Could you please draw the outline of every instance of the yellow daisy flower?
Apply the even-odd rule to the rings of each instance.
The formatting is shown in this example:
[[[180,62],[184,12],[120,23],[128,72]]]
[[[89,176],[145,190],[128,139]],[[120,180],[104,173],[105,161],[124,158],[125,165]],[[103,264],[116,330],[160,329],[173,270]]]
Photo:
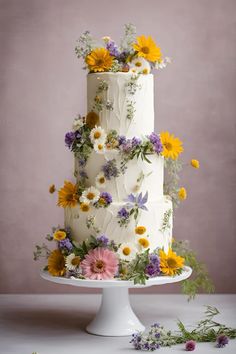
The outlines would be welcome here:
[[[187,197],[187,192],[185,188],[183,187],[181,187],[178,192],[178,196],[180,200],[185,200]]]
[[[150,243],[148,239],[145,237],[141,237],[143,238],[139,238],[138,241],[139,246],[140,246],[145,249],[149,247]]]
[[[87,56],[85,60],[88,65],[90,71],[95,72],[100,72],[109,71],[109,70],[111,67],[113,62],[113,58],[110,54],[108,50],[104,48],[96,48],[88,55]]]
[[[48,270],[51,275],[56,276],[62,276],[64,275],[66,270],[65,267],[65,259],[63,255],[59,249],[55,249],[57,250],[52,251],[49,257],[48,258]]]
[[[65,231],[57,230],[53,235],[54,240],[60,241],[65,239],[66,237],[66,233]]]
[[[200,164],[198,160],[194,159],[192,159],[191,162],[191,166],[197,169],[200,167]]]
[[[174,276],[179,270],[183,268],[184,262],[184,258],[180,256],[176,256],[178,255],[170,249],[169,250],[167,254],[162,250],[161,249],[159,253],[160,259],[160,266],[161,272],[165,274],[166,275]]]
[[[92,111],[90,111],[87,115],[85,120],[87,125],[92,129],[97,125],[99,124],[99,117],[97,113]]]
[[[160,135],[161,142],[163,146],[163,148],[162,155],[166,158],[170,158],[174,160],[175,160],[178,158],[179,154],[183,152],[183,150],[182,141],[181,141],[176,137],[168,132],[161,132]]]
[[[153,62],[160,61],[162,58],[161,50],[160,49],[156,44],[152,38],[151,36],[145,37],[144,35],[140,35],[142,36],[136,38],[137,43],[133,44],[133,47],[139,57],[142,57],[149,61]]]
[[[55,185],[53,184],[51,185],[50,185],[49,189],[49,193],[53,194],[56,190]]]
[[[88,212],[90,209],[89,203],[83,202],[80,204],[80,210],[83,212]]]
[[[146,227],[144,226],[137,226],[135,229],[135,233],[139,235],[143,235],[146,231]]]
[[[58,195],[58,206],[60,206],[64,208],[69,207],[74,207],[77,205],[78,201],[78,199],[77,186],[72,183],[68,181],[64,181],[64,186],[59,190]]]

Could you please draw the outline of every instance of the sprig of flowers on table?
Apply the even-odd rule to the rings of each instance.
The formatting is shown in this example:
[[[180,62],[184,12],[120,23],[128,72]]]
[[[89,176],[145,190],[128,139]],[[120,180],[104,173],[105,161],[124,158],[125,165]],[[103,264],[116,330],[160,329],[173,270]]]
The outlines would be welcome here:
[[[132,280],[136,283],[144,284],[147,279],[156,276],[164,276],[169,275],[173,276],[179,274],[183,271],[184,263],[184,258],[177,255],[174,251],[170,250],[167,254],[160,248],[150,252],[148,236],[145,236],[146,231],[146,227],[140,225],[135,228],[134,232],[136,241],[131,243],[125,243],[117,244],[105,235],[91,236],[85,241],[79,243],[73,240],[70,229],[66,228],[56,227],[52,228],[52,232],[46,236],[46,240],[56,242],[56,248],[51,251],[44,243],[42,246],[37,245],[34,254],[34,259],[37,260],[43,257],[47,259],[47,265],[45,268],[52,276],[61,276],[101,280],[108,279]]]
[[[88,71],[92,73],[101,72],[129,72],[143,74],[149,74],[152,69],[164,69],[169,62],[170,64],[170,58],[166,57],[163,57],[160,47],[155,42],[151,36],[140,35],[142,36],[136,36],[136,29],[134,25],[130,24],[125,24],[125,32],[120,44],[119,46],[114,40],[107,36],[103,37],[100,41],[95,40],[91,35],[89,31],[84,32],[78,39],[75,51],[78,58],[83,58],[85,64],[84,69],[88,69]]]
[[[189,331],[185,325],[180,320],[177,322],[178,330],[176,331],[167,330],[158,323],[154,323],[148,331],[143,333],[134,333],[130,342],[136,350],[149,351],[153,351],[162,347],[169,347],[178,344],[185,344],[185,351],[195,351],[196,343],[201,342],[213,342],[217,348],[223,348],[229,343],[229,339],[233,339],[236,338],[236,329],[224,325],[215,321],[215,316],[219,314],[219,312],[217,308],[211,306],[207,306],[205,312],[205,319],[199,321],[193,330]]]

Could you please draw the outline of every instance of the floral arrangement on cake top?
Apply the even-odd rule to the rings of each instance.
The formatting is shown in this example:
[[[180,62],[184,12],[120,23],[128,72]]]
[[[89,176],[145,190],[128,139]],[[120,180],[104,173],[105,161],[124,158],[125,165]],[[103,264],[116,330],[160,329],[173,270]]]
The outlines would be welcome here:
[[[94,39],[91,35],[89,31],[83,33],[78,40],[78,43],[75,49],[76,54],[78,58],[83,58],[85,64],[84,69],[88,69],[89,73],[104,72],[129,72],[143,74],[149,74],[152,69],[160,69],[165,68],[168,63],[170,63],[170,58],[166,57],[163,57],[160,47],[155,42],[151,36],[144,36],[146,35],[137,36],[135,26],[131,24],[127,24],[125,27],[125,32],[120,44],[118,46],[115,41],[108,36],[103,37],[100,42]]]

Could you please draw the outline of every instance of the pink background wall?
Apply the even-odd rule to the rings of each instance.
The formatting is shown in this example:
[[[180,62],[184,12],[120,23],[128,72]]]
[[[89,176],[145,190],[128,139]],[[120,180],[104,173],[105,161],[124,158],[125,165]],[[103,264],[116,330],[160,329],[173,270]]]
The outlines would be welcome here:
[[[178,0],[120,1],[102,0],[96,1],[80,0],[8,0],[0,2],[1,29],[0,103],[1,115],[1,187],[0,291],[12,293],[23,292],[75,292],[72,288],[51,284],[39,278],[40,264],[32,261],[32,254],[35,243],[41,243],[51,226],[63,222],[63,211],[56,206],[56,197],[47,193],[49,184],[54,183],[59,187],[72,173],[72,156],[63,145],[64,133],[70,128],[72,120],[78,112],[85,113],[86,76],[81,63],[74,54],[75,41],[84,30],[89,29],[96,36],[110,35],[117,41],[120,37],[124,23],[132,22],[136,24],[139,34],[150,34],[157,40],[165,54],[173,58],[173,64],[163,71],[155,75],[155,94],[156,130],[168,129],[184,140],[186,152],[184,156],[187,162],[193,156],[201,161],[201,170],[186,169],[183,175],[182,183],[188,190],[189,197],[176,212],[174,236],[180,239],[189,239],[200,259],[206,263],[215,282],[217,292],[235,292],[235,211],[235,143],[236,79],[235,20],[236,2],[232,0]],[[148,291],[179,292],[179,285],[151,289]]]

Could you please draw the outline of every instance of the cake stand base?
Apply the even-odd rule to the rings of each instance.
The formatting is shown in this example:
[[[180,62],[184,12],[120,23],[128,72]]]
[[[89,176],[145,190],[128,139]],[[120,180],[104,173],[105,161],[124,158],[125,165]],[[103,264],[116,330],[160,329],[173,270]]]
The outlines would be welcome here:
[[[65,284],[75,286],[94,288],[102,288],[103,290],[100,308],[97,314],[90,324],[86,328],[87,332],[91,334],[103,336],[129,336],[135,332],[143,331],[146,329],[134,313],[130,305],[129,296],[129,288],[143,288],[152,286],[178,282],[188,278],[192,274],[192,269],[189,267],[185,267],[182,273],[173,277],[167,276],[161,276],[147,280],[145,285],[139,285],[141,284],[134,285],[133,281],[125,281],[113,279],[111,280],[96,280],[56,277],[51,276],[48,272],[44,271],[41,272],[41,277],[49,281],[61,284]]]
[[[145,327],[141,323],[134,313],[130,305],[129,298],[129,293],[128,288],[107,288],[103,289],[101,306],[96,316],[92,322],[88,325],[86,329],[88,333],[104,336],[126,336],[130,335],[135,332],[140,331],[144,331]]]

